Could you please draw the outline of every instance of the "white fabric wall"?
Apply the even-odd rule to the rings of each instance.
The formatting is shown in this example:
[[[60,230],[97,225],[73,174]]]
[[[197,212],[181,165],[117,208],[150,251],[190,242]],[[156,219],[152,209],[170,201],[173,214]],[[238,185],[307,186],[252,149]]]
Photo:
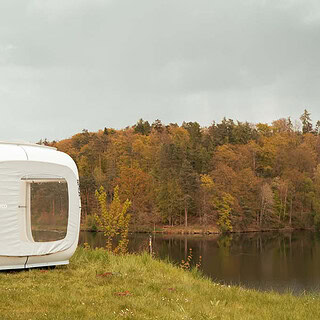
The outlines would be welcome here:
[[[80,200],[78,192],[78,179],[77,170],[75,165],[71,158],[64,154],[50,149],[41,148],[40,157],[40,161],[30,159],[36,159],[37,147],[24,147],[28,153],[28,160],[1,161],[4,157],[2,153],[3,149],[0,144],[0,256],[14,256],[16,257],[45,255],[63,251],[71,247],[78,239],[80,227]],[[21,215],[26,215],[26,208],[18,206],[25,206],[25,203],[21,203],[25,197],[21,197],[21,193],[25,192],[24,187],[25,182],[20,179],[24,177],[52,177],[52,176],[65,178],[68,184],[69,204],[69,213],[68,228],[66,238],[62,240],[51,242],[32,242],[28,241],[24,234],[26,232]],[[20,150],[15,150],[16,158],[22,158],[24,157]],[[50,156],[51,162],[44,162],[46,150]]]

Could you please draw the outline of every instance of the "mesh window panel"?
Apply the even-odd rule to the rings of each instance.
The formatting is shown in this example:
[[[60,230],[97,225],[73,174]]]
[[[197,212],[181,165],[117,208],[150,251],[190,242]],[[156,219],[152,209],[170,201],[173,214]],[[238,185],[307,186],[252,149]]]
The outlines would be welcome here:
[[[30,183],[30,193],[31,227],[33,239],[36,242],[42,242],[62,240],[66,237],[68,220],[68,210],[69,204],[67,183],[64,181],[54,182],[34,182]]]

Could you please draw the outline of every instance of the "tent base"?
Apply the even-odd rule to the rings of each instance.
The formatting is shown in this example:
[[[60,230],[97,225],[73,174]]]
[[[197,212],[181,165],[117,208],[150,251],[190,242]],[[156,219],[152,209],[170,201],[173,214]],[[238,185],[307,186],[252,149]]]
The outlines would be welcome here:
[[[0,271],[9,270],[18,270],[25,269],[24,265],[12,265],[10,266],[0,266]]]
[[[38,256],[30,256],[16,257],[0,256],[0,270],[6,270],[23,269],[43,267],[48,267],[60,265],[65,265],[69,264],[69,260],[75,251],[77,246],[77,240],[73,245],[73,246],[66,250],[56,253],[46,255]]]
[[[32,268],[44,267],[48,267],[62,265],[67,265],[69,264],[69,260],[65,261],[62,261],[50,263],[41,263],[27,264],[25,268],[27,269]]]
[[[69,264],[69,260],[64,260],[66,261],[61,261],[45,263],[34,263],[30,264],[12,265],[0,266],[0,270],[13,270],[24,269],[49,267],[61,265],[67,265]]]

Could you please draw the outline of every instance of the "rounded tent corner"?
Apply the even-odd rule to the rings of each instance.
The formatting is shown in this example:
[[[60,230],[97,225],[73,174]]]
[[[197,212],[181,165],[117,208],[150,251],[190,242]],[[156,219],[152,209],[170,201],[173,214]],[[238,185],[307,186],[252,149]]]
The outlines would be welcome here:
[[[66,264],[76,249],[78,241],[80,228],[80,205],[79,180],[77,168],[73,160],[66,154],[58,151],[54,148],[24,143],[8,143],[0,142],[0,269],[11,269]]]

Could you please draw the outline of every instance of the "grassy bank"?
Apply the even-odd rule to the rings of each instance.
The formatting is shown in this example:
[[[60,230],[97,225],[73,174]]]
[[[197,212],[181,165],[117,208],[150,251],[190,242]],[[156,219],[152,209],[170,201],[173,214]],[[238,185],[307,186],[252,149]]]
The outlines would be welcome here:
[[[260,293],[256,291],[218,285],[204,278],[196,271],[184,271],[167,263],[153,259],[147,254],[137,255],[115,256],[107,253],[101,249],[95,250],[79,248],[71,261],[70,265],[50,270],[33,269],[29,271],[0,273],[0,319],[176,319],[320,319],[320,296],[307,296],[295,297],[289,294],[283,295],[272,293]]]

